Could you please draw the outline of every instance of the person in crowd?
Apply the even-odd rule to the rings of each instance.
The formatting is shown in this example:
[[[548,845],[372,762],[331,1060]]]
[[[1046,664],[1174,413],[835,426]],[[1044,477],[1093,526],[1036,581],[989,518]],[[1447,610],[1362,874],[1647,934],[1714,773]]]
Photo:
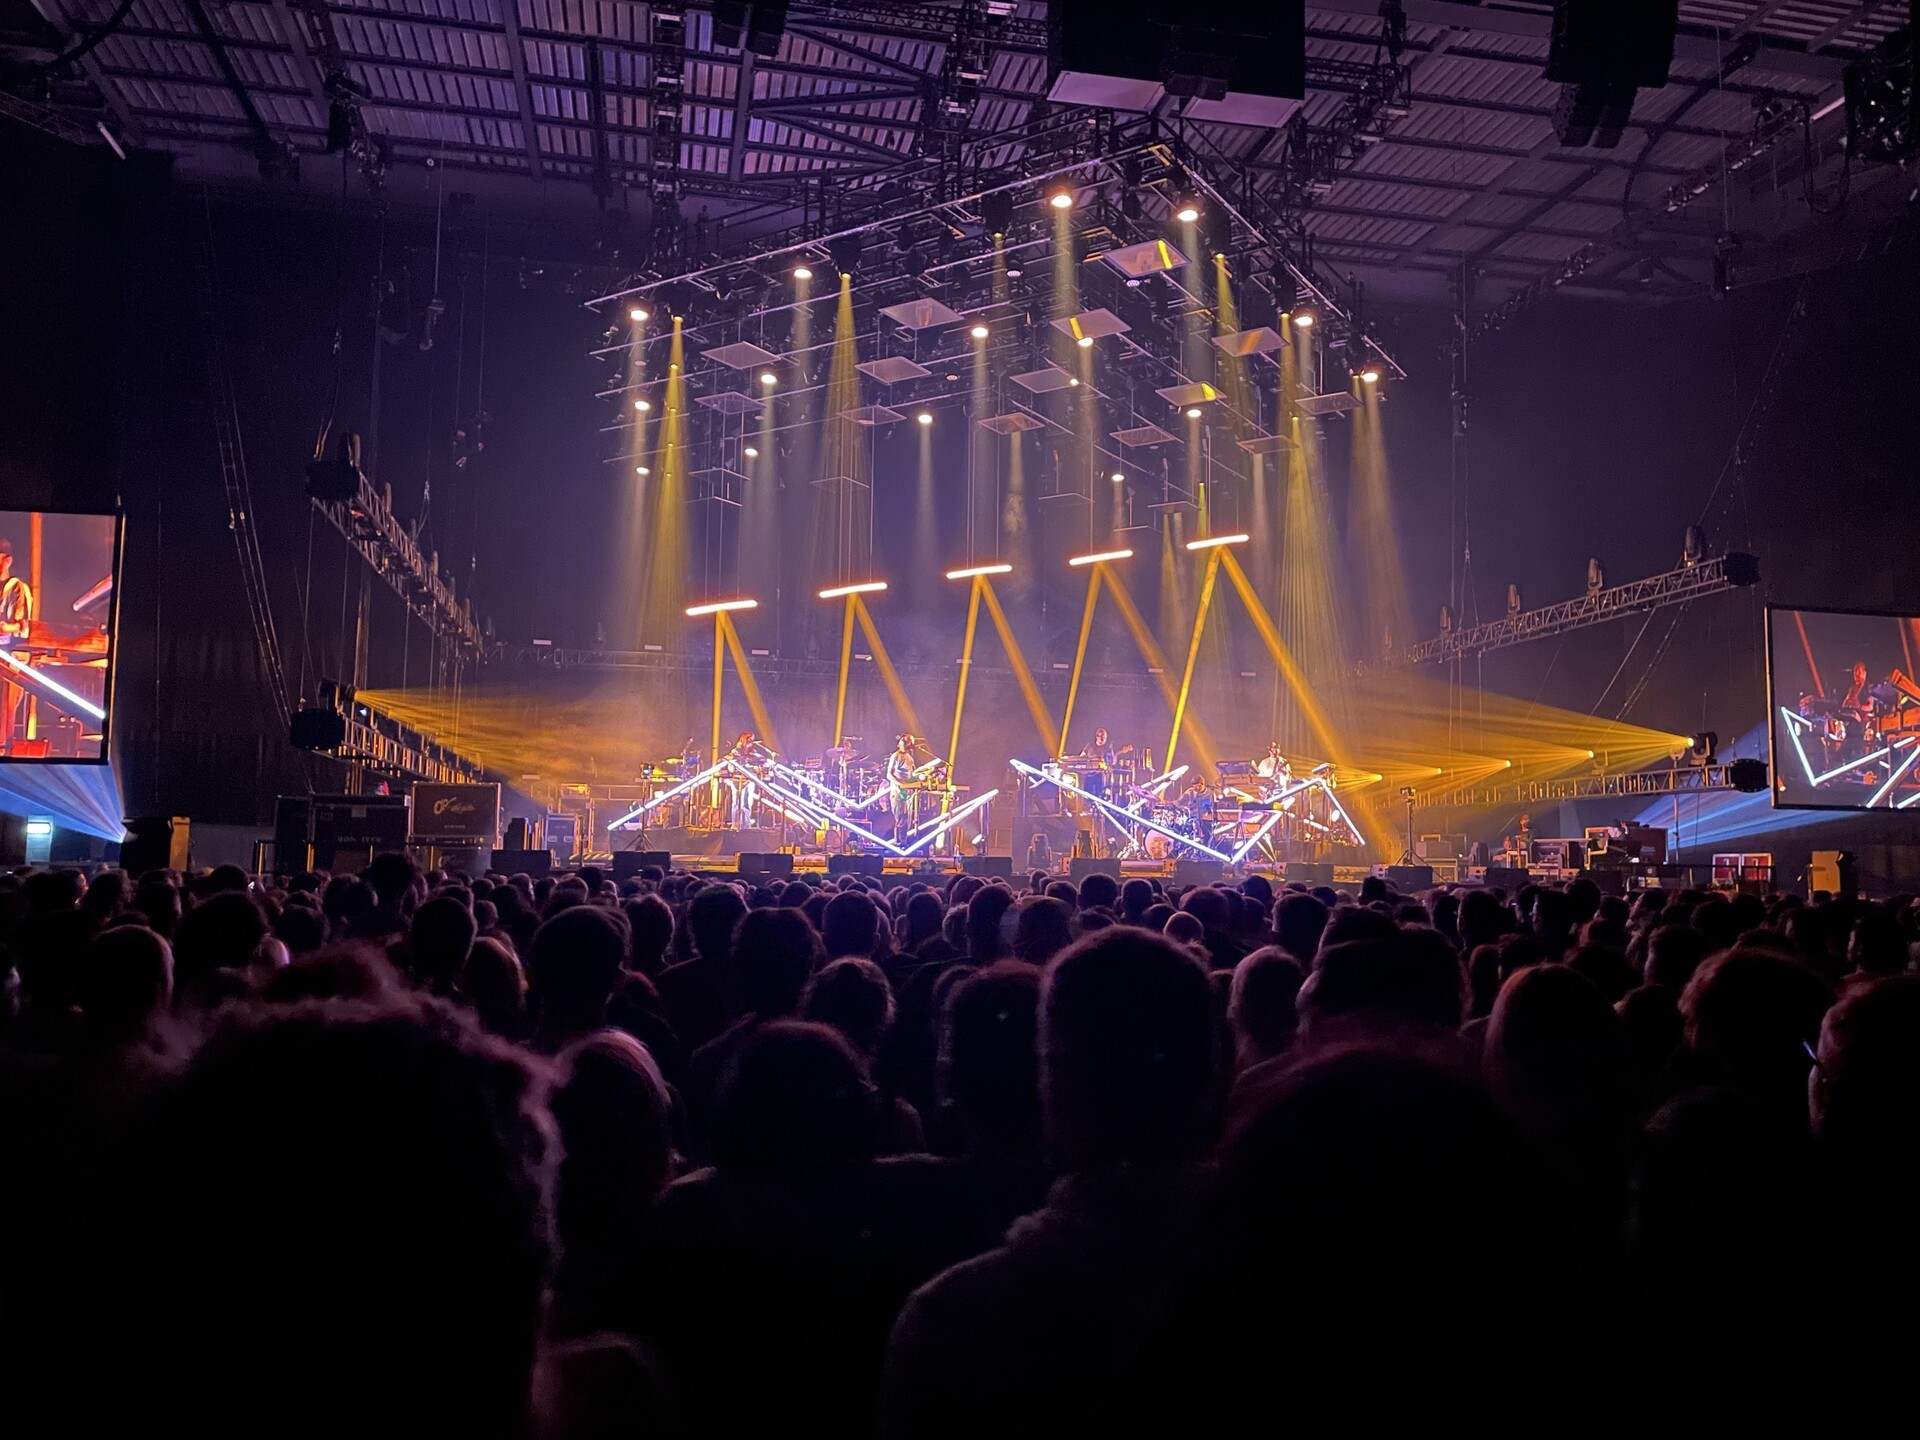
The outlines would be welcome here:
[[[541,925],[534,937],[528,971],[534,1025],[528,1042],[536,1052],[554,1056],[573,1040],[606,1027],[608,1005],[619,983],[628,941],[614,918],[617,912],[598,907],[581,906],[563,909]]]
[[[1107,1432],[1124,1407],[1128,1387],[1111,1383],[1137,1361],[1143,1339],[1159,1321],[1191,1239],[1202,1171],[1198,1164],[1215,1133],[1217,1092],[1213,1003],[1205,968],[1180,946],[1138,930],[1112,927],[1078,941],[1050,962],[1042,982],[1040,1047],[1042,1106],[1048,1142],[1062,1175],[1041,1210],[1014,1225],[1001,1248],[955,1266],[912,1295],[894,1327],[881,1394],[882,1434],[905,1436]]]

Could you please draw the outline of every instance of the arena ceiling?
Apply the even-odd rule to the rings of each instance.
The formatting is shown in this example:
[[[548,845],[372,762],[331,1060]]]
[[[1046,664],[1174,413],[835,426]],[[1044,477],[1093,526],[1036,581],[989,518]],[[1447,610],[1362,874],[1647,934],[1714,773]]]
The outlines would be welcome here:
[[[706,211],[722,244],[748,241],[804,221],[834,195],[900,184],[929,163],[1035,119],[1050,82],[1047,6],[1034,0],[895,4],[874,0],[794,0],[775,56],[716,45],[711,5],[689,4],[677,31],[671,9],[617,0],[132,0],[126,17],[40,102],[0,96],[2,110],[75,139],[170,151],[184,176],[318,203],[339,194],[343,162],[326,153],[331,102],[350,95],[355,149],[390,205],[427,204],[451,185],[498,211],[647,231],[654,193],[678,190],[684,215]],[[1317,262],[1387,298],[1445,303],[1467,275],[1482,305],[1553,285],[1621,294],[1700,293],[1731,248],[1749,275],[1802,268],[1833,258],[1840,240],[1830,214],[1841,185],[1841,74],[1906,18],[1907,0],[1685,0],[1670,84],[1641,94],[1617,148],[1566,148],[1554,138],[1555,85],[1543,78],[1551,5],[1542,0],[1405,0],[1404,94],[1353,135],[1354,102],[1382,61],[1380,0],[1314,0],[1308,10],[1308,127],[1340,142],[1334,170],[1303,196],[1285,160],[1286,129],[1181,120],[1236,180],[1287,204],[1312,237]],[[0,1],[14,43],[61,50],[111,18],[118,0]],[[955,113],[956,30],[969,17],[985,76]],[[1852,167],[1854,229],[1870,223],[1889,168]],[[681,95],[675,129],[662,96]]]

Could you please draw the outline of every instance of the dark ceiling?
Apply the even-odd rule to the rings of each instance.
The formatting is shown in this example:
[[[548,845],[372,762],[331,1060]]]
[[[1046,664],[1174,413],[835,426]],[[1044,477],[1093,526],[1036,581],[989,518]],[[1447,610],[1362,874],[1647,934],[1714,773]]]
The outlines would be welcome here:
[[[677,191],[684,211],[708,210],[721,236],[742,242],[791,225],[833,197],[875,187],[1034,119],[1050,83],[1048,6],[1035,0],[900,4],[795,0],[775,57],[716,45],[711,6],[664,7],[617,0],[133,0],[125,22],[79,62],[46,107],[9,101],[8,112],[82,139],[171,151],[184,176],[320,199],[338,194],[340,162],[326,155],[331,75],[356,90],[354,142],[391,205],[427,205],[450,183],[499,212],[648,228],[654,195]],[[1307,10],[1308,95],[1299,115],[1322,144],[1322,172],[1303,189],[1285,128],[1183,120],[1190,135],[1306,227],[1319,265],[1362,279],[1379,298],[1444,303],[1467,274],[1482,306],[1549,283],[1614,294],[1699,293],[1732,235],[1750,273],[1777,273],[1822,264],[1874,223],[1890,167],[1853,167],[1851,232],[1815,216],[1835,198],[1844,132],[1840,74],[1902,22],[1906,0],[1685,0],[1670,84],[1641,94],[1617,148],[1567,148],[1556,141],[1552,115],[1560,87],[1543,78],[1551,6],[1543,1],[1404,0],[1405,38],[1396,58],[1383,53],[1380,0],[1314,0]],[[34,0],[45,43],[85,35],[118,9],[118,0]],[[1384,73],[1399,87],[1392,104],[1356,121],[1356,105]],[[985,77],[955,110],[955,72],[977,51]]]

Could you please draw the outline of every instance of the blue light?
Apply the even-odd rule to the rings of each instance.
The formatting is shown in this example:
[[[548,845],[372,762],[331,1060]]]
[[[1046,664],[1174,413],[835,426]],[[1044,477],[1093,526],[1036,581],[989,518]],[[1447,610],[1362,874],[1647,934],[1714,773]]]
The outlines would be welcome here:
[[[59,826],[112,842],[122,841],[126,833],[122,824],[124,808],[114,768],[111,764],[0,763],[0,811],[48,819]]]

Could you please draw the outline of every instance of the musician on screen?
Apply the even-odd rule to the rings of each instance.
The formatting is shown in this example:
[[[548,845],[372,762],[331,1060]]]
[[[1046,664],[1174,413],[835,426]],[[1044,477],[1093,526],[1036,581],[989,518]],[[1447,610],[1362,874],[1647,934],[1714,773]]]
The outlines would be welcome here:
[[[10,640],[28,638],[33,620],[34,597],[28,582],[13,573],[13,550],[10,540],[0,536],[0,636]]]
[[[904,841],[908,829],[911,806],[911,792],[908,788],[914,779],[914,736],[904,734],[897,737],[896,749],[889,755],[885,769],[885,778],[888,791],[888,807],[893,823],[895,843]]]
[[[27,640],[32,627],[34,608],[34,596],[28,582],[13,573],[13,552],[10,540],[0,536],[0,645],[10,645]],[[10,752],[16,733],[24,733],[19,729],[18,712],[24,707],[22,688],[9,683],[0,683],[0,746]]]

